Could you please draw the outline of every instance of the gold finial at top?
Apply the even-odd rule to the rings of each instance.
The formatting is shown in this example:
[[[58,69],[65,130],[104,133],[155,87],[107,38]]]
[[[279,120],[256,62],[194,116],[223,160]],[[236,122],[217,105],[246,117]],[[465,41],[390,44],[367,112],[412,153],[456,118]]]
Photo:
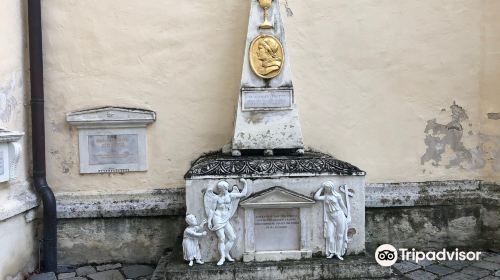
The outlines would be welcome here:
[[[264,22],[258,27],[261,29],[272,29],[273,27],[269,21],[268,20],[268,11],[272,4],[272,0],[259,0],[260,7],[264,9]]]

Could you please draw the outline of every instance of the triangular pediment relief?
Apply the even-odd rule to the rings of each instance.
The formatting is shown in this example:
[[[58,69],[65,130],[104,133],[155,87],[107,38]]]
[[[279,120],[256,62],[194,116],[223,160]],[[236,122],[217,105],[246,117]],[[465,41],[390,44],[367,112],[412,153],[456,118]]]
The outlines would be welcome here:
[[[148,110],[133,108],[114,107],[108,106],[109,107],[104,107],[84,110],[72,112],[67,114],[66,118],[69,123],[78,127],[87,126],[111,125],[116,124],[116,125],[125,124],[146,125],[155,121],[156,117],[155,112]]]
[[[254,194],[242,201],[240,204],[243,207],[250,207],[261,208],[265,207],[270,208],[279,208],[302,207],[312,206],[315,202],[314,200],[306,196],[282,187],[273,187]]]

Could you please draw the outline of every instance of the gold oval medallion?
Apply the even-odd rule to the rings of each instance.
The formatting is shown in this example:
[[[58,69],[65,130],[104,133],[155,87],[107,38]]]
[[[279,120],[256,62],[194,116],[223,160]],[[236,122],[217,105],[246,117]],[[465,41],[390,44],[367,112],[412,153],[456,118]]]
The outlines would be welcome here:
[[[270,35],[258,35],[252,42],[250,46],[249,57],[250,65],[253,71],[256,75],[265,79],[270,79],[276,77],[281,71],[284,64],[284,57],[283,48],[281,44],[278,39]]]

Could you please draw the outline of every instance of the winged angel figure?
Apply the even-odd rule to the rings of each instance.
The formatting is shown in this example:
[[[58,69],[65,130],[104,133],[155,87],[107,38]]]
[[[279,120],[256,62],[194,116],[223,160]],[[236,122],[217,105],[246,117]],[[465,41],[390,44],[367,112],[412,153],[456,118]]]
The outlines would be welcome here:
[[[229,184],[225,181],[219,181],[215,187],[216,194],[214,191],[213,187],[209,187],[205,193],[204,198],[204,205],[207,217],[208,217],[208,227],[210,230],[215,232],[218,238],[218,249],[220,254],[220,258],[216,265],[222,265],[226,259],[231,262],[235,260],[230,256],[230,251],[236,239],[236,235],[232,226],[229,221],[233,216],[237,209],[240,199],[247,196],[247,183],[245,179],[241,178],[239,182],[243,183],[243,189],[241,193],[236,185],[234,185],[230,193],[229,190]]]

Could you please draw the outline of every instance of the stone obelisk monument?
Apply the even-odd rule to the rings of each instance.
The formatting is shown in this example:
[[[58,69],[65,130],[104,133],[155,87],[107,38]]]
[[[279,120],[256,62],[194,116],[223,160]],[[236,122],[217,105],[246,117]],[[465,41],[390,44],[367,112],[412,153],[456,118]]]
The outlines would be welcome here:
[[[244,278],[255,279],[287,279],[296,274],[309,279],[330,279],[334,272],[337,278],[353,277],[343,275],[338,262],[345,257],[365,252],[365,208],[364,171],[348,163],[321,152],[305,151],[293,87],[290,63],[280,11],[280,0],[250,0],[251,6],[233,140],[231,145],[226,146],[220,151],[204,154],[194,161],[185,176],[186,184],[186,212],[200,220],[207,220],[208,232],[197,240],[200,250],[195,254],[205,261],[217,263],[218,269],[208,266],[187,271],[176,266],[167,265],[163,279],[208,279],[212,276],[222,279]],[[349,262],[348,266],[378,267],[376,263],[357,258]],[[372,273],[372,269],[363,269],[357,278],[383,274]],[[300,264],[302,259],[311,259],[307,266],[309,270],[305,275]],[[275,269],[270,269],[268,261],[284,261]],[[346,205],[334,211],[333,216],[327,213],[335,205]],[[321,255],[334,261],[321,261],[312,257]],[[251,265],[229,264],[235,261],[251,262]],[[184,235],[183,246],[190,243],[189,236]],[[293,265],[290,260],[299,260]]]
[[[304,144],[298,116],[298,111],[295,100],[290,63],[280,11],[279,0],[251,0],[251,6],[242,73],[240,90],[236,116],[234,134],[232,142],[232,156],[239,156],[246,151],[262,150],[265,155],[273,155],[274,150],[285,150],[299,154],[303,153]]]

